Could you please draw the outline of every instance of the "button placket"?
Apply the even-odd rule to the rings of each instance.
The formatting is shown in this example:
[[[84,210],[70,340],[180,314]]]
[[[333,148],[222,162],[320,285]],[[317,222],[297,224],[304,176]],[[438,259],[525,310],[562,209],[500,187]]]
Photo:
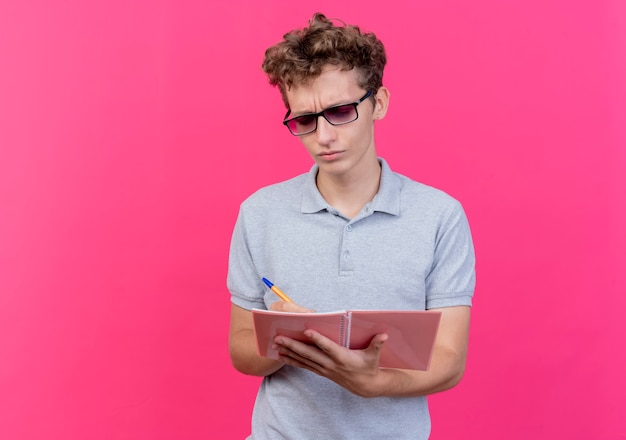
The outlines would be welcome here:
[[[351,243],[353,231],[353,226],[349,224],[343,228],[341,248],[340,259],[340,275],[350,275],[353,273],[354,269],[353,261],[351,253]]]

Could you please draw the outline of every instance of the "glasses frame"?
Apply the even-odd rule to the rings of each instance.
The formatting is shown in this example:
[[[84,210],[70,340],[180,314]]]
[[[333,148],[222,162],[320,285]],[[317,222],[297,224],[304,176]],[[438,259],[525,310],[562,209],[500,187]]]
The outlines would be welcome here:
[[[343,104],[332,106],[322,110],[322,111],[315,113],[306,113],[289,119],[285,119],[291,114],[291,110],[289,109],[283,119],[283,123],[288,129],[293,136],[301,136],[315,132],[317,130],[319,117],[321,116],[330,124],[334,126],[344,125],[356,121],[359,116],[357,106],[374,94],[372,91],[368,91],[363,97],[353,103]],[[356,114],[356,117],[352,120],[340,123],[332,123],[326,115],[327,111],[346,106],[353,106]],[[288,124],[292,121],[302,117],[313,117],[315,121],[315,127],[309,131],[301,133],[294,133]]]

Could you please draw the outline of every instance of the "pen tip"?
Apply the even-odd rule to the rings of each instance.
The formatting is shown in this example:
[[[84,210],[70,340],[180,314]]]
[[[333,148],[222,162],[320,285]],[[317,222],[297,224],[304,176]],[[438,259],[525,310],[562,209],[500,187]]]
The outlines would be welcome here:
[[[273,286],[273,282],[272,284],[268,279],[264,277],[263,279],[262,277],[263,282],[270,288]]]

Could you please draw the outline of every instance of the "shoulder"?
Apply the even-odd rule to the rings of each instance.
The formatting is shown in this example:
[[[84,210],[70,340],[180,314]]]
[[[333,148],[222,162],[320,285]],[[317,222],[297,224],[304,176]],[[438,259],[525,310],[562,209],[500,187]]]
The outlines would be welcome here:
[[[292,218],[301,212],[302,198],[303,189],[307,181],[305,173],[282,182],[277,183],[266,186],[259,189],[246,198],[240,205],[238,221],[243,224],[247,225],[246,229],[250,228],[257,229],[264,229],[272,225],[276,226],[287,220],[291,221]]]
[[[432,209],[439,207],[447,207],[458,206],[459,202],[447,193],[439,189],[420,182],[412,178],[392,170],[389,165],[383,158],[379,158],[382,168],[381,192],[384,197],[392,200],[397,198],[402,208],[409,207],[421,207],[426,206]]]
[[[398,180],[400,184],[401,204],[403,209],[409,209],[413,207],[420,210],[451,212],[453,211],[462,210],[461,203],[455,198],[446,192],[442,190],[426,184],[419,182],[401,174],[393,172],[394,175]]]

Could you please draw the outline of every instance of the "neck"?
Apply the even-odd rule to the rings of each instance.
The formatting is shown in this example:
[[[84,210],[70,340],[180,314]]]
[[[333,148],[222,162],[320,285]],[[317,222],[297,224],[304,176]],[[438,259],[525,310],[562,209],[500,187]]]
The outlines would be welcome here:
[[[348,177],[344,175],[331,175],[318,173],[316,183],[321,194],[328,203],[349,218],[353,218],[360,212],[363,207],[373,199],[378,192],[381,175],[381,167],[377,159],[374,163],[365,170],[360,172],[358,176]]]

